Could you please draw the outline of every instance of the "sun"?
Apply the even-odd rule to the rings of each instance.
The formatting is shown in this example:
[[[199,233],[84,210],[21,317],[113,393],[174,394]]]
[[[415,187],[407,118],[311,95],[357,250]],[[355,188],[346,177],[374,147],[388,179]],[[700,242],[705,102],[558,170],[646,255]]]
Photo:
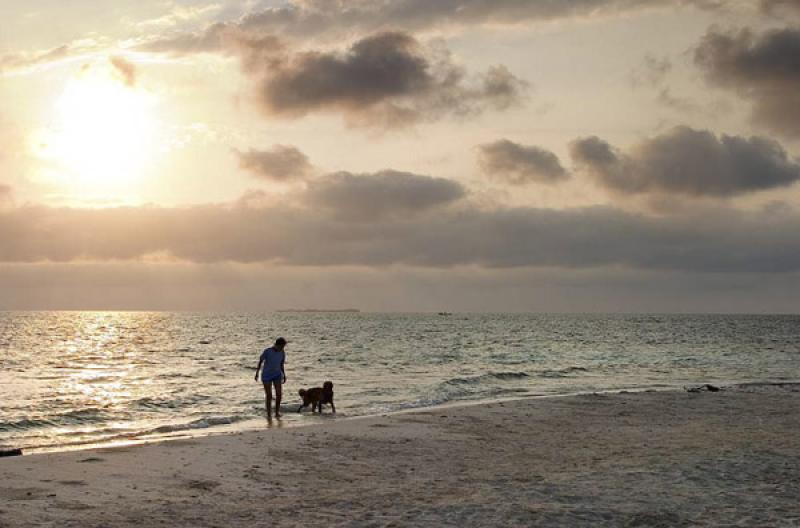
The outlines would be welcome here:
[[[154,114],[155,99],[151,94],[119,77],[111,67],[86,66],[79,74],[68,81],[53,107],[51,126],[42,131],[36,140],[39,156],[49,162],[48,172],[68,188],[69,194],[84,198],[125,201],[125,193],[135,192],[136,186],[156,150],[155,141],[156,124]]]

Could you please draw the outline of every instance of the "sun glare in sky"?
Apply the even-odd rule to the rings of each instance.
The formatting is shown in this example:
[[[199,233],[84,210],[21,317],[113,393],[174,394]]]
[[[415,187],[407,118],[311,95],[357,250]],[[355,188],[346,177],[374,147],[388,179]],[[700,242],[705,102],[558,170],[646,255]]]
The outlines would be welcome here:
[[[81,199],[121,202],[129,201],[153,156],[156,149],[154,138],[157,126],[154,112],[155,100],[153,95],[118,78],[110,68],[85,67],[81,73],[69,80],[54,105],[51,125],[43,130],[36,143],[39,156],[50,162],[47,177],[64,187],[66,194]]]

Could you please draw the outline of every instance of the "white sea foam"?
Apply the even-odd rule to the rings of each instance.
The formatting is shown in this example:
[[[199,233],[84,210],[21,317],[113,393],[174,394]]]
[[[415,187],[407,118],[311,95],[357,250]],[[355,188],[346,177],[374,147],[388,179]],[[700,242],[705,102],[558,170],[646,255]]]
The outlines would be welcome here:
[[[102,442],[124,438],[156,437],[228,426],[263,416],[263,389],[252,377],[259,353],[277,334],[290,338],[284,401],[288,410],[296,408],[298,388],[319,385],[325,380],[334,380],[339,413],[354,416],[461,401],[472,401],[532,394],[556,394],[617,389],[792,380],[800,379],[800,316],[583,315],[478,315],[277,313],[259,314],[124,313],[116,312],[6,312],[0,316],[0,444],[28,447]],[[309,416],[286,412],[286,423],[303,423]]]

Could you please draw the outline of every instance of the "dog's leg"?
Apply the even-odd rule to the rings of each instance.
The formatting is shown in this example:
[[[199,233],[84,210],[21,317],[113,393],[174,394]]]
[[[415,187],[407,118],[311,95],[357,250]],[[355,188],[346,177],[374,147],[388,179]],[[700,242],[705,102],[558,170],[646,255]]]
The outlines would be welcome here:
[[[333,397],[331,397],[331,399],[330,404],[332,409],[332,413],[336,413],[335,405],[334,404]]]

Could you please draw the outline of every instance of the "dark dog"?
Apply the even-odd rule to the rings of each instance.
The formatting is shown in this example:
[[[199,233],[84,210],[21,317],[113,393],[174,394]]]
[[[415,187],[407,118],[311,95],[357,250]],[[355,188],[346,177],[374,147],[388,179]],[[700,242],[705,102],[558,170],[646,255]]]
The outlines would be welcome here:
[[[300,389],[299,394],[303,399],[303,403],[297,411],[300,412],[311,403],[313,413],[316,410],[321,413],[323,404],[330,404],[333,413],[336,413],[334,402],[333,383],[329,381],[324,382],[323,387],[316,387],[307,389]]]

